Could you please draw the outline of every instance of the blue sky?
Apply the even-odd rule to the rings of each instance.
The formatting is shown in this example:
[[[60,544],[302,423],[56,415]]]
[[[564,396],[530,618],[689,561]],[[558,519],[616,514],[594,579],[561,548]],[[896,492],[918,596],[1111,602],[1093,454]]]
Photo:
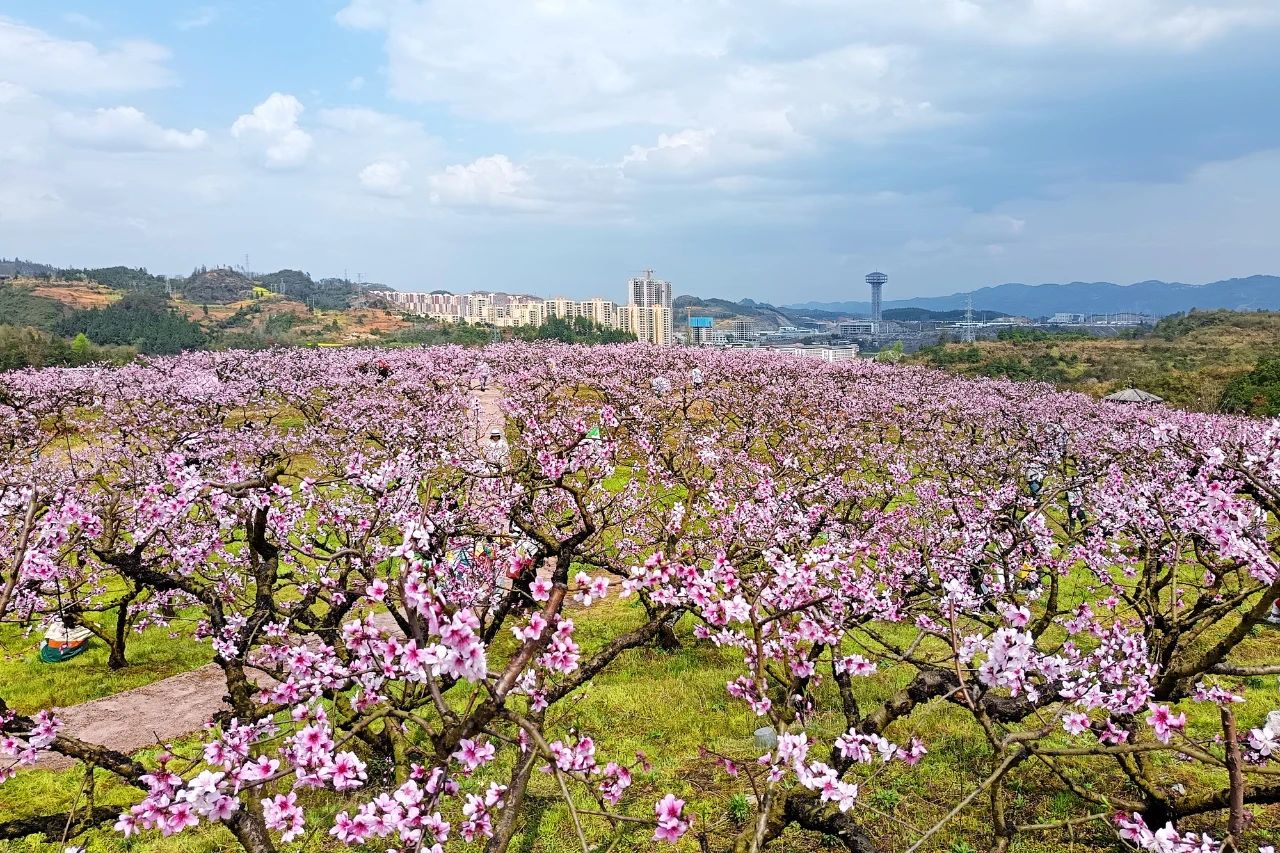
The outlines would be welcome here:
[[[1280,5],[1273,0],[329,0],[191,3],[7,1],[0,9],[0,253],[68,265],[130,264],[170,273],[249,259],[253,269],[303,268],[317,275],[356,274],[404,289],[496,289],[620,298],[625,277],[649,265],[686,293],[777,302],[863,298],[865,271],[889,272],[888,298],[941,294],[1004,282],[1167,279],[1194,282],[1280,270],[1280,109]]]

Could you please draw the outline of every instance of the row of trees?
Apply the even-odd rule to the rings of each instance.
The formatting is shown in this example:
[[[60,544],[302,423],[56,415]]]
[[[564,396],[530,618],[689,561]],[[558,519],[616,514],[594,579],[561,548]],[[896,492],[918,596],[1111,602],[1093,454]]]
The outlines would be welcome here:
[[[562,318],[553,316],[547,318],[540,325],[517,327],[514,332],[517,339],[528,341],[556,341],[561,343],[591,345],[621,343],[633,343],[636,339],[632,333],[604,326],[584,317]]]
[[[1265,422],[1100,404],[1041,386],[955,379],[930,371],[862,362],[825,365],[761,353],[511,344],[476,352],[455,348],[356,351],[195,354],[112,370],[10,374],[0,385],[0,619],[33,622],[54,614],[60,590],[124,665],[129,630],[192,608],[224,674],[231,709],[193,750],[176,750],[150,765],[63,733],[55,715],[0,712],[9,773],[43,748],[86,761],[137,788],[137,801],[115,823],[127,835],[220,823],[251,853],[265,853],[315,830],[342,842],[438,851],[466,842],[503,852],[527,817],[526,798],[534,774],[547,773],[568,804],[581,848],[658,840],[727,851],[758,851],[792,827],[823,833],[856,852],[876,849],[874,796],[890,766],[904,772],[935,759],[920,720],[943,706],[971,732],[980,781],[948,804],[950,815],[981,808],[992,850],[1047,833],[1107,833],[1151,850],[1216,850],[1207,829],[1239,849],[1249,834],[1247,807],[1280,801],[1273,756],[1280,744],[1261,714],[1238,711],[1257,675],[1280,673],[1273,648],[1249,640],[1280,591],[1273,520],[1280,507],[1280,429]],[[633,759],[610,748],[610,731],[575,727],[573,699],[636,648],[675,641],[719,647],[740,665],[727,693],[778,735],[773,748],[712,754],[726,781],[755,796],[747,822],[733,833],[695,821],[674,793],[631,794]],[[482,376],[503,390],[508,450],[481,452],[471,386]],[[636,598],[644,614],[638,623],[575,631],[583,610],[612,595]],[[1028,784],[1069,796],[1070,813],[1025,816],[1011,806]],[[1197,784],[1172,790],[1163,779],[1173,761],[1198,764]],[[901,688],[875,698],[861,684],[873,672],[890,671]],[[915,851],[946,822],[894,831]],[[346,807],[329,818],[315,790],[338,791]],[[468,565],[449,557],[459,550],[487,556]],[[88,618],[110,610],[114,626]]]
[[[77,268],[61,269],[49,274],[51,278],[64,281],[79,281],[94,282],[113,289],[123,291],[165,289],[167,279],[163,276],[150,274],[146,268],[130,268],[122,266],[101,268]]]
[[[0,371],[34,367],[74,367],[107,363],[121,364],[131,360],[137,355],[132,347],[104,347],[93,344],[83,333],[70,340],[28,327],[0,325]]]

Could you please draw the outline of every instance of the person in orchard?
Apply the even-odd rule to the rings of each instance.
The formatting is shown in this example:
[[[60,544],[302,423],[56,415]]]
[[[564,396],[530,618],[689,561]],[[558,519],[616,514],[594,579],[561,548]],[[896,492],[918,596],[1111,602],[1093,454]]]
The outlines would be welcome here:
[[[483,449],[486,460],[491,464],[500,468],[504,466],[509,459],[510,451],[508,443],[499,429],[495,427],[489,433]]]
[[[1029,491],[1033,498],[1038,496],[1043,486],[1043,481],[1045,474],[1045,469],[1038,461],[1028,464],[1025,470],[1026,483]]]
[[[1067,514],[1068,530],[1072,530],[1078,527],[1084,527],[1085,517],[1082,492],[1078,485],[1074,485],[1066,490]]]

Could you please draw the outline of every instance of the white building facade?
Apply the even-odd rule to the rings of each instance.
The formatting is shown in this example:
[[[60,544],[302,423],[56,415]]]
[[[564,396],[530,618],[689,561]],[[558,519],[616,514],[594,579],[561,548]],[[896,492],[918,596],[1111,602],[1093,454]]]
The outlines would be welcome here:
[[[674,342],[673,296],[671,283],[654,277],[652,270],[646,270],[642,276],[628,280],[628,303],[624,328],[636,336],[637,340],[661,346],[673,346]]]
[[[497,292],[476,292],[464,294],[381,291],[376,294],[404,311],[440,321],[490,325],[497,327],[539,326],[553,317],[569,320],[581,317],[606,328],[630,332],[640,341],[668,347],[674,344],[671,283],[653,277],[649,269],[644,275],[628,281],[628,302],[624,305],[600,297],[578,300],[561,297],[546,298]]]
[[[803,358],[815,359],[828,362],[850,361],[859,358],[860,348],[856,345],[797,345],[787,346],[767,346],[759,348],[766,351]]]

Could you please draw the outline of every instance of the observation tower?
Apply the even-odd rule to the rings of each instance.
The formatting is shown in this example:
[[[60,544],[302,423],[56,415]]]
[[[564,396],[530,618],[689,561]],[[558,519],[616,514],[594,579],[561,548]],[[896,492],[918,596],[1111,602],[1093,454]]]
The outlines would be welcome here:
[[[879,324],[882,320],[882,290],[888,279],[887,274],[877,271],[866,275],[865,280],[871,288],[872,310],[871,320]]]

